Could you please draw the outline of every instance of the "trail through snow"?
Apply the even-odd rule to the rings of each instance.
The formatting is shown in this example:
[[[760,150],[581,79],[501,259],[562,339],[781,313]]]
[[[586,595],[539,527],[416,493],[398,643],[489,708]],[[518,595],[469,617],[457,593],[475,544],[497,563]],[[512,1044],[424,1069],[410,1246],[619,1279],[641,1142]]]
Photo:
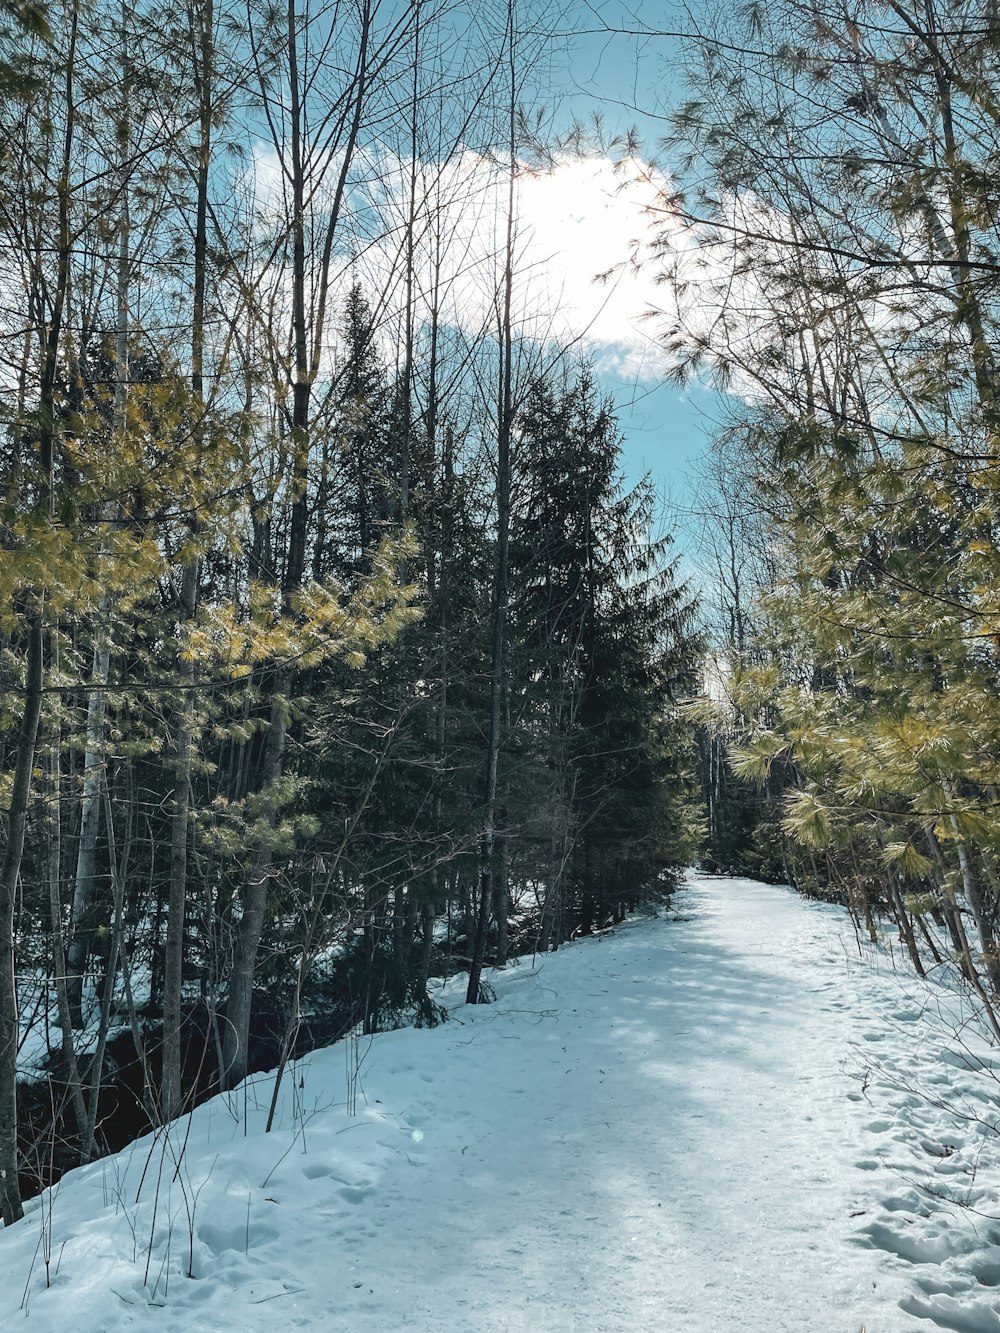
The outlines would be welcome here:
[[[68,1175],[50,1198],[32,1201],[25,1223],[0,1234],[0,1328],[84,1333],[150,1326],[171,1333],[307,1329],[359,1333],[795,1333],[1000,1332],[1000,1089],[986,1049],[955,992],[894,970],[889,949],[859,951],[843,911],[749,881],[697,878],[676,897],[669,920],[643,921],[496,975],[497,1003],[469,1009],[455,998],[451,1021],[434,1031],[405,1030],[312,1053],[286,1083],[279,1130],[262,1134],[272,1081],[260,1075],[235,1096],[215,1098],[162,1136]],[[360,1059],[355,1114],[346,1114],[355,1052]]]

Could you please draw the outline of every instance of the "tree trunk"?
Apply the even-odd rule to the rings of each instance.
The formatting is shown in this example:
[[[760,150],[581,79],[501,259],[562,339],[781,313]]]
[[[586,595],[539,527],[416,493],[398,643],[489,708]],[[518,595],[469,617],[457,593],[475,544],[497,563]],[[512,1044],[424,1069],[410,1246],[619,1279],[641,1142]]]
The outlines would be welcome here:
[[[49,774],[48,867],[52,965],[66,1082],[82,1144],[86,1132],[87,1116],[75,1047],[75,1040],[68,994],[62,913],[61,880],[61,806],[60,735],[58,725],[49,746]],[[58,647],[53,633],[52,666],[58,670]]]
[[[925,970],[919,954],[913,929],[896,876],[890,872],[888,878],[891,898],[900,933],[915,971],[921,977],[925,975]]]
[[[184,933],[186,910],[191,778],[193,760],[196,668],[181,651],[177,665],[183,692],[174,721],[175,778],[171,807],[170,883],[164,960],[162,1110],[164,1122],[175,1118],[182,1109],[181,1069],[182,1065],[181,1015]],[[198,147],[196,179],[193,292],[191,343],[191,390],[196,415],[195,430],[199,437],[203,436],[205,326],[208,252],[207,237],[209,175],[211,160],[214,56],[214,13],[212,0],[205,0],[199,13],[189,7],[188,20],[194,60],[194,74],[199,106]],[[196,554],[190,552],[183,566],[180,593],[180,620],[189,626],[196,616],[200,563]],[[197,524],[193,516],[189,521],[192,538],[196,537]]]
[[[103,753],[106,710],[106,690],[110,661],[110,652],[104,620],[110,605],[105,598],[98,612],[97,640],[94,649],[91,681],[94,686],[88,699],[82,804],[67,964],[69,1004],[73,1026],[78,1029],[84,1027],[83,1004],[83,985],[96,901],[96,852],[100,818],[104,758]]]
[[[14,918],[19,875],[23,852],[42,696],[43,672],[43,634],[40,606],[29,614],[25,704],[18,741],[8,820],[8,839],[0,877],[0,1216],[6,1226],[24,1217],[18,1178],[17,1129],[17,1090],[18,1008],[15,959]]]
[[[426,997],[434,946],[434,932],[435,916],[434,905],[430,902],[425,902],[421,911],[421,944],[418,967],[416,978],[416,987],[418,998]]]
[[[985,969],[993,995],[1000,995],[1000,959],[976,871],[960,833],[955,818],[951,816],[951,823],[956,835],[956,846],[962,878],[963,890],[978,931]]]
[[[496,965],[500,969],[506,965],[509,955],[509,918],[510,892],[509,888],[510,856],[509,835],[503,834],[498,838],[499,850],[498,876],[495,895],[494,908],[497,930]]]
[[[514,423],[512,301],[514,270],[516,107],[513,7],[508,7],[508,34],[510,67],[509,148],[511,159],[509,171],[502,299],[500,310],[500,355],[497,408],[497,529],[492,615],[489,735],[484,778],[483,828],[480,840],[479,896],[475,938],[466,998],[473,1005],[485,999],[481,984],[493,898],[495,823],[502,713],[505,637],[507,616],[511,495],[511,449]]]
[[[161,1092],[162,1119],[166,1122],[175,1118],[182,1110],[181,1070],[182,1066],[181,1011],[187,882],[188,841],[190,820],[189,801],[192,762],[194,701],[193,688],[193,667],[185,662],[181,678],[187,688],[178,708],[174,728],[176,770],[171,806],[170,874],[164,959],[163,1026],[163,1058]],[[192,616],[197,579],[197,563],[193,561],[184,570],[182,600]]]
[[[286,732],[286,720],[291,688],[291,672],[284,674],[275,687],[265,748],[262,775],[262,790],[265,796],[264,817],[266,832],[258,846],[252,869],[242,894],[242,915],[236,936],[232,970],[230,975],[223,1046],[224,1066],[220,1076],[224,1088],[231,1089],[244,1080],[248,1071],[248,1045],[251,1015],[253,983],[259,945],[265,918],[273,855],[272,836],[277,823],[277,785],[281,775]]]
[[[105,818],[107,827],[113,910],[110,942],[101,998],[101,1006],[98,1024],[97,1043],[90,1070],[86,1131],[81,1149],[81,1162],[88,1163],[96,1154],[96,1133],[104,1064],[115,981],[124,933],[124,878],[115,847],[115,832],[109,791],[105,785]]]

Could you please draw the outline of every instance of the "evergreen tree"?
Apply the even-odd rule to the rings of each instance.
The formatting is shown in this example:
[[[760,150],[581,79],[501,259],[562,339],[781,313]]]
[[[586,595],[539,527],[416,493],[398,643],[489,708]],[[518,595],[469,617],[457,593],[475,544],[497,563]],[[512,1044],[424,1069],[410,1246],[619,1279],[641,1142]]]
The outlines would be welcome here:
[[[997,152],[995,22],[974,0],[894,6],[892,14],[789,1],[752,15],[752,31],[702,43],[692,97],[676,116],[676,139],[700,163],[697,195],[678,203],[701,212],[700,258],[728,256],[725,295],[703,268],[700,309],[684,312],[671,341],[677,353],[739,385],[753,405],[745,414],[742,468],[747,491],[763,514],[776,569],[754,636],[730,656],[731,686],[745,735],[733,758],[737,772],[783,794],[782,826],[762,826],[800,885],[845,899],[872,932],[877,911],[889,911],[916,969],[940,952],[923,917],[932,913],[948,928],[955,957],[1000,1032],[992,1006],[1000,981],[994,923],[998,902],[996,789],[990,772],[997,722],[996,330],[1000,248],[991,165]],[[703,317],[717,296],[710,330]]]
[[[699,642],[692,631],[693,607],[666,556],[669,539],[652,540],[653,498],[648,482],[623,495],[618,478],[620,438],[610,403],[598,400],[590,372],[584,367],[576,381],[558,388],[544,381],[535,385],[520,418],[518,497],[512,529],[512,623],[517,697],[511,703],[533,739],[532,756],[548,777],[544,818],[535,836],[546,890],[541,929],[543,946],[635,900],[692,859],[698,841],[691,803],[691,731],[678,712],[677,701],[693,684]]]

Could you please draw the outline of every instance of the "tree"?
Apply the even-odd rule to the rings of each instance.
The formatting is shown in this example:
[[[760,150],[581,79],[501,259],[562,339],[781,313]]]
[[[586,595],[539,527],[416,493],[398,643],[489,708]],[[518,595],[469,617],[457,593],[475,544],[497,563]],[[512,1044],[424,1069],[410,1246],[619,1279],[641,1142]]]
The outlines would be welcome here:
[[[617,427],[587,377],[556,377],[566,352],[520,324],[517,197],[531,154],[530,118],[520,106],[545,29],[505,3],[492,12],[422,3],[392,11],[367,2],[240,11],[197,0],[178,25],[157,6],[67,6],[3,52],[43,75],[0,104],[6,172],[0,194],[0,249],[9,296],[1,317],[0,746],[7,835],[0,881],[0,1157],[5,1222],[20,1214],[18,1170],[35,1160],[39,1186],[69,1163],[107,1150],[121,1127],[105,1114],[111,1081],[130,1081],[137,1134],[268,1062],[283,1068],[304,1042],[401,1021],[439,1021],[428,978],[468,962],[472,999],[486,998],[483,967],[533,945],[540,925],[554,944],[666,883],[690,844],[688,733],[668,682],[686,683],[691,646],[681,590],[651,529],[650,492],[617,494]],[[63,1044],[51,1052],[50,1151],[17,1108],[18,975],[40,987],[40,1018]],[[477,250],[483,201],[501,197],[492,253]],[[490,269],[492,298],[476,326],[463,294]],[[545,918],[525,907],[547,886]]]
[[[286,26],[274,60],[266,23],[254,38],[261,99],[287,193],[287,211],[281,220],[276,253],[285,252],[291,303],[290,346],[275,350],[274,379],[286,376],[290,405],[281,407],[279,421],[287,467],[285,496],[287,529],[285,547],[271,567],[287,618],[293,619],[307,567],[310,509],[310,472],[317,433],[317,405],[313,399],[326,347],[328,313],[337,235],[363,126],[392,82],[394,61],[409,25],[407,17],[381,26],[376,6],[361,0],[352,16],[352,31],[323,12],[299,12],[293,0],[289,0]],[[224,1047],[227,1086],[234,1086],[245,1078],[254,971],[264,920],[281,799],[281,784],[294,669],[280,666],[272,682],[269,720],[258,782],[264,805],[259,851],[244,886],[228,990]],[[340,82],[320,80],[320,73],[341,67],[332,58],[340,43],[354,43]],[[326,34],[316,51],[308,37],[326,25]],[[287,106],[278,79],[289,89]]]
[[[690,862],[699,838],[691,800],[691,728],[678,709],[678,701],[692,689],[699,645],[692,623],[694,608],[666,555],[669,539],[652,539],[653,499],[648,482],[623,495],[617,475],[621,442],[611,404],[598,398],[590,371],[584,367],[573,382],[536,382],[519,418],[518,497],[512,528],[513,711],[540,772],[528,789],[533,803],[545,812],[541,820],[524,815],[542,844],[538,877],[546,884],[539,948],[556,945],[578,926],[586,932]]]
[[[778,574],[747,653],[734,656],[734,692],[748,728],[738,770],[785,787],[787,857],[801,882],[892,911],[915,966],[921,966],[923,912],[946,917],[967,977],[995,989],[998,975],[992,921],[996,905],[995,790],[985,768],[995,714],[995,383],[998,252],[989,163],[997,147],[995,24],[976,4],[892,4],[884,11],[790,3],[751,14],[749,29],[703,35],[693,97],[676,115],[673,146],[683,144],[704,185],[675,203],[698,224],[702,316],[690,304],[667,340],[684,363],[711,369],[751,399],[744,438],[743,473],[767,518]],[[964,913],[975,923],[979,949],[973,960],[960,932]],[[707,268],[723,261],[730,295],[723,299]]]

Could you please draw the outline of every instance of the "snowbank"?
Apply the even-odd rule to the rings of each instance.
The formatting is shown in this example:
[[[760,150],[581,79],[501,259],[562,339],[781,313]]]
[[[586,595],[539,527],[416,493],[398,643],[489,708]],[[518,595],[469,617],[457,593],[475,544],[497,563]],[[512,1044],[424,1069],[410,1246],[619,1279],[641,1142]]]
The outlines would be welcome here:
[[[849,1333],[942,1328],[977,1333],[1000,1330],[999,1090],[991,1057],[957,994],[894,971],[886,948],[860,956],[843,913],[776,888],[740,881],[698,879],[677,898],[679,920],[642,921],[493,977],[498,1003],[470,1010],[449,992],[453,1020],[434,1030],[405,1030],[313,1052],[285,1081],[276,1131],[263,1134],[272,1082],[263,1075],[114,1157],[68,1174],[53,1192],[31,1202],[25,1222],[0,1235],[0,1327],[91,1333],[150,1326],[168,1332],[285,1329],[507,1333]]]

